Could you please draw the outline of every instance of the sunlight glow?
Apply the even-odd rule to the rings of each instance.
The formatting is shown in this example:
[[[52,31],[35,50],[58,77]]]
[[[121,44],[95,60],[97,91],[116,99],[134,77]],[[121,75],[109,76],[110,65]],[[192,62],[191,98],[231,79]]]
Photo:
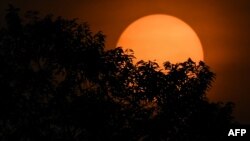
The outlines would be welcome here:
[[[189,58],[198,63],[199,61],[203,60],[203,52],[201,43],[196,33],[191,27],[181,20],[175,17],[167,15],[159,14],[154,14],[156,15],[151,15],[143,17],[130,24],[121,35],[118,41],[117,46],[126,49],[132,49],[136,58],[136,62],[140,60],[149,61],[147,60],[155,61],[161,66],[165,61],[169,61],[172,63],[184,62]]]

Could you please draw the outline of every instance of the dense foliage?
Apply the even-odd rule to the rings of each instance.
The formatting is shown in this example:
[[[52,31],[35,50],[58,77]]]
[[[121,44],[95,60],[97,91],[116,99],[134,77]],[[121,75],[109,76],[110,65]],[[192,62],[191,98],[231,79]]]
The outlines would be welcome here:
[[[79,24],[74,20],[69,20],[59,17],[47,16],[41,19],[36,12],[27,12],[26,19],[21,19],[18,14],[18,10],[11,5],[7,11],[6,18],[7,27],[0,30],[0,84],[1,88],[0,101],[0,140],[5,141],[12,140],[21,141],[46,140],[51,141],[62,140],[73,141],[124,140],[128,141],[139,140],[179,140],[183,141],[206,140],[217,140],[222,139],[225,131],[232,121],[232,104],[212,103],[207,100],[206,94],[211,86],[215,76],[204,62],[196,63],[189,59],[183,63],[173,64],[165,62],[165,70],[160,70],[157,63],[140,61],[136,64],[132,64],[133,56],[133,51],[125,51],[120,48],[104,51],[104,35],[100,32],[93,34],[87,24]]]

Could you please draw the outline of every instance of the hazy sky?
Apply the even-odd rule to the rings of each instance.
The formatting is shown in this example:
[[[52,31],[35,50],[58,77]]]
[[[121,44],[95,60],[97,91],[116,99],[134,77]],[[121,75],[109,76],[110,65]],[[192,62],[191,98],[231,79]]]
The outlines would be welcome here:
[[[141,17],[151,14],[168,14],[180,18],[192,27],[198,35],[204,48],[205,61],[217,75],[216,79],[208,96],[212,101],[231,101],[236,104],[236,108],[234,109],[237,120],[243,123],[250,123],[250,77],[249,73],[250,65],[250,59],[248,55],[250,51],[250,3],[246,0],[163,0],[92,0],[21,0],[1,0],[0,5],[0,17],[2,22],[4,13],[8,3],[11,3],[25,11],[26,10],[35,10],[39,11],[43,14],[51,13],[58,16],[62,16],[68,18],[79,18],[80,22],[87,21],[90,25],[94,32],[95,31],[102,30],[107,37],[106,48],[110,49],[115,47],[118,39],[123,30],[132,22]],[[4,25],[1,21],[0,25]]]

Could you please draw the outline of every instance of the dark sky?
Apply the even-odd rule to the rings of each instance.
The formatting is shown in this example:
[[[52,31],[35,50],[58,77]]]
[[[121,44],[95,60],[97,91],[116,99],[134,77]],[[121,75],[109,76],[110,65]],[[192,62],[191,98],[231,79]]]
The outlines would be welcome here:
[[[62,16],[68,18],[79,18],[79,22],[87,21],[93,30],[94,31],[102,30],[107,36],[106,48],[110,49],[115,48],[117,40],[124,29],[132,22],[141,17],[151,14],[168,14],[180,18],[192,27],[198,35],[201,41],[204,51],[205,61],[217,75],[216,80],[208,95],[209,99],[213,101],[233,101],[236,105],[234,112],[236,119],[243,123],[250,123],[250,77],[249,73],[250,65],[250,13],[250,1],[244,0],[159,0],[102,0],[17,0],[1,0],[0,5],[0,17],[3,22],[4,10],[9,2],[20,8],[24,11],[29,10],[35,10],[39,11],[43,14],[51,13],[58,16]]]

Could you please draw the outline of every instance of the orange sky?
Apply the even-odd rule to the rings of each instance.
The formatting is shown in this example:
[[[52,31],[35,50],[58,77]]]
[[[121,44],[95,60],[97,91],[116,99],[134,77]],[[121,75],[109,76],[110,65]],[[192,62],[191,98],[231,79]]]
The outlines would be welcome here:
[[[235,115],[237,119],[243,123],[250,123],[250,113],[248,107],[250,107],[250,77],[249,73],[250,65],[250,59],[247,57],[250,52],[250,3],[246,0],[181,0],[111,0],[107,1],[101,0],[44,0],[21,0],[1,0],[0,5],[0,17],[2,22],[4,13],[4,9],[7,8],[7,2],[11,2],[15,5],[23,10],[39,10],[42,14],[51,13],[69,18],[79,18],[80,21],[87,21],[91,26],[94,31],[102,30],[107,36],[107,48],[114,48],[119,37],[123,30],[132,22],[141,17],[151,14],[159,13],[172,15],[181,19],[192,27],[198,35],[203,46],[204,51],[205,61],[217,75],[216,80],[209,94],[210,100],[231,101],[236,103]]]

